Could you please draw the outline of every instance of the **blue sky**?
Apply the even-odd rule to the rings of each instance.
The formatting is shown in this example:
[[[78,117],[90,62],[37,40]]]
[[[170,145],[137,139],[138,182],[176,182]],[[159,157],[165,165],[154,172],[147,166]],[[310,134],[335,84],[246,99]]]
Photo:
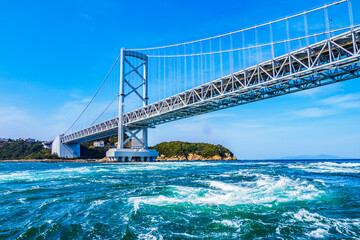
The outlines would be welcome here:
[[[121,47],[131,48],[159,46],[192,40],[228,32],[279,18],[319,6],[332,1],[285,1],[183,1],[12,1],[2,0],[0,7],[0,137],[31,137],[43,140],[53,139],[57,134],[64,132],[95,91],[119,53]],[[173,140],[198,141],[222,144],[232,150],[239,159],[277,158],[285,156],[329,154],[345,157],[360,158],[360,79],[355,79],[350,81],[250,104],[160,126],[150,131],[150,144]],[[358,0],[353,1],[354,9],[360,4]]]

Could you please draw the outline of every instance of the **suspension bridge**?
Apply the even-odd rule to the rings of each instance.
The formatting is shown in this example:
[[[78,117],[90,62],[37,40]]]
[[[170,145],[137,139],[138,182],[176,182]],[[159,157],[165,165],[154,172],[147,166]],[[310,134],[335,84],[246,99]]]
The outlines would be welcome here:
[[[153,128],[157,125],[219,110],[326,85],[360,77],[360,26],[354,19],[351,0],[342,0],[280,19],[251,27],[220,35],[194,41],[158,47],[138,49],[123,49],[98,89],[78,117],[64,134],[59,135],[52,143],[52,152],[62,157],[80,157],[80,143],[111,136],[118,136],[118,145],[107,152],[109,159],[115,161],[154,161],[158,154],[156,151],[148,148],[148,128]]]

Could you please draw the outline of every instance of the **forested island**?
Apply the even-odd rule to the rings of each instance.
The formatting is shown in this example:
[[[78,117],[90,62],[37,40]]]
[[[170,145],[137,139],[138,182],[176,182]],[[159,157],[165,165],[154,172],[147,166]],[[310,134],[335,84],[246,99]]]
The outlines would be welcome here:
[[[158,150],[160,156],[156,159],[160,161],[169,160],[183,161],[200,160],[236,160],[232,152],[228,149],[220,145],[217,145],[205,143],[193,143],[177,141],[170,142],[164,142],[156,145],[151,148]]]
[[[223,146],[205,143],[193,143],[177,141],[170,142],[163,142],[151,147],[159,152],[158,161],[185,161],[208,160],[234,160],[236,159],[231,151]],[[51,149],[45,147],[43,143],[39,141],[29,142],[20,139],[18,140],[12,140],[5,142],[0,142],[0,160],[27,160],[38,159],[36,160],[46,159],[61,160],[57,155],[51,154]],[[110,137],[101,139],[104,143],[104,147],[94,147],[93,141],[82,143],[80,147],[81,157],[76,160],[82,161],[80,160],[90,159],[94,160],[98,159],[102,159],[102,161],[106,161],[105,155],[107,150],[111,147],[114,147],[117,141],[117,137]]]

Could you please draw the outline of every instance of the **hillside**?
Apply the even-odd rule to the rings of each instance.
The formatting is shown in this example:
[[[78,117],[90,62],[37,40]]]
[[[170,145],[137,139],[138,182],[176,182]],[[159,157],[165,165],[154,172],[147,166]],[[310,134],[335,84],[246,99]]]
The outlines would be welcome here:
[[[2,160],[29,159],[53,159],[58,158],[57,155],[52,155],[50,149],[44,149],[42,143],[40,142],[26,142],[21,140],[17,140],[15,141],[2,143],[0,149],[0,159]]]
[[[110,147],[115,145],[117,141],[117,136],[112,136],[114,137],[103,138],[96,141],[104,141],[104,147],[94,147],[93,144],[94,141],[85,142],[80,144],[80,146],[81,158],[86,159],[100,159],[105,157],[106,156],[106,152]]]
[[[56,155],[51,154],[51,149],[44,149],[42,143],[38,141],[36,142],[29,142],[21,140],[12,140],[8,142],[0,141],[0,160],[4,160],[37,159],[58,159],[60,158]],[[100,159],[106,156],[106,152],[110,146],[114,145],[117,140],[117,137],[108,137],[110,138],[99,139],[104,141],[105,145],[106,146],[102,148],[98,147],[93,147],[93,141],[89,142],[81,143],[80,147],[81,149],[81,159]]]
[[[157,160],[163,161],[164,160],[177,160],[181,161],[198,160],[234,160],[236,159],[233,154],[230,150],[220,145],[209,144],[205,143],[193,143],[177,141],[171,142],[164,142],[151,147],[159,152],[159,156]]]
[[[158,161],[170,160],[189,161],[194,160],[235,160],[232,152],[226,148],[220,145],[209,144],[205,143],[193,143],[177,141],[171,142],[164,142],[151,147],[159,152]],[[0,147],[0,160],[38,159],[59,159],[57,155],[51,154],[51,150],[43,148],[42,142],[28,142],[20,140],[9,142],[1,142]],[[101,159],[105,157],[107,150],[117,142],[117,137],[111,137],[102,139],[105,145],[104,147],[93,147],[93,141],[82,143],[80,144],[81,152],[81,159]]]

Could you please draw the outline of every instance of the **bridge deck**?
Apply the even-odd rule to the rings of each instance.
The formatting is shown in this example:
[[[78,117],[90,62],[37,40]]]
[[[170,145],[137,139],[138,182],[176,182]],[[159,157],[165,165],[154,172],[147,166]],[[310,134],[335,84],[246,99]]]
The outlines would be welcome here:
[[[360,69],[359,63],[360,57],[360,28],[358,28],[298,50],[262,63],[210,82],[130,112],[124,114],[124,124],[129,127],[152,126],[214,111],[282,95],[304,90],[359,77]],[[62,137],[62,143],[82,142],[117,134],[118,118],[114,118]]]

